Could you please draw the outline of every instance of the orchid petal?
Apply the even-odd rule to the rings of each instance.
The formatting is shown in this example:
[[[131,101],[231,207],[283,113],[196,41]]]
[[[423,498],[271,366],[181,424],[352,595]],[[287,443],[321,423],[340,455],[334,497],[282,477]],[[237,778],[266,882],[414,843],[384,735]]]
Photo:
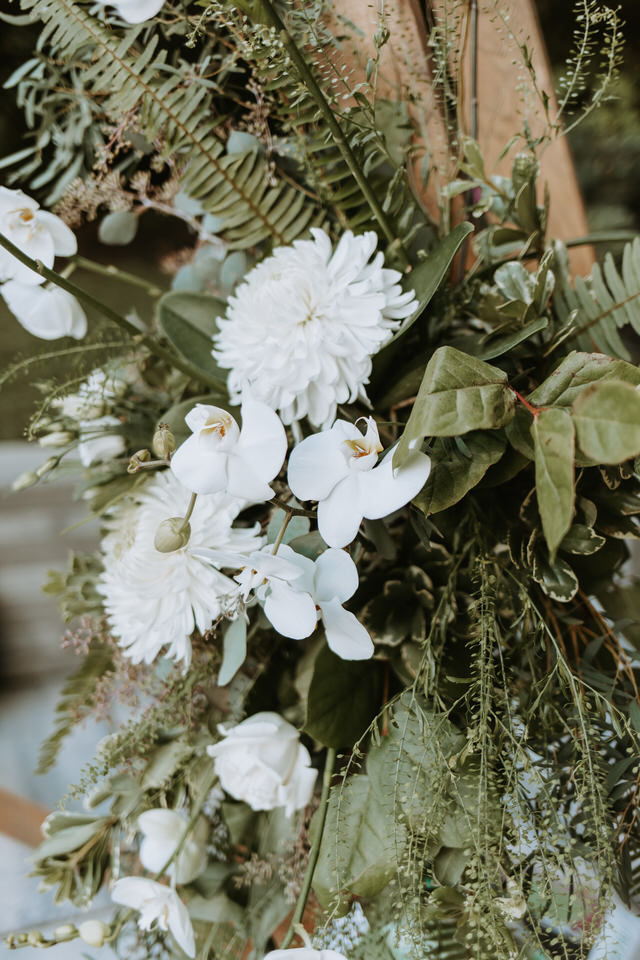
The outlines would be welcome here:
[[[394,472],[392,464],[393,448],[380,464],[360,478],[360,503],[363,516],[369,519],[380,519],[401,508],[417,495],[425,484],[430,472],[430,458],[421,452],[414,452],[400,468]]]
[[[203,453],[198,443],[198,436],[194,434],[181,445],[172,456],[170,467],[174,475],[183,485],[187,489],[198,494],[209,494],[218,492],[225,489],[227,485],[227,455],[223,453],[211,452]]]
[[[251,462],[255,474],[268,483],[278,474],[284,462],[287,450],[287,439],[285,430],[280,419],[271,407],[245,393],[241,408],[242,425],[237,446],[238,453]]]
[[[288,469],[288,482],[291,490],[299,500],[324,500],[342,479],[348,475],[348,465],[341,448],[342,439],[334,429],[312,435],[304,440],[294,448],[290,457]]]
[[[179,946],[189,958],[195,957],[195,940],[193,928],[186,905],[176,895],[169,904],[168,911],[168,925],[171,933]]]
[[[322,553],[315,563],[315,599],[318,604],[335,600],[343,603],[351,597],[357,589],[359,584],[359,579],[356,565],[350,556],[343,550],[331,548]]]
[[[318,506],[318,528],[322,537],[329,546],[339,548],[348,545],[356,537],[363,515],[359,492],[359,481],[363,474],[348,476],[338,483],[326,499],[321,500]]]
[[[264,604],[264,610],[265,614],[277,632],[286,637],[293,639],[302,639],[311,635],[315,628],[317,621],[316,605],[309,593],[296,591],[286,584],[272,582],[271,591]]]
[[[248,502],[260,503],[273,498],[273,490],[255,470],[258,464],[234,452],[227,455],[227,481],[226,490],[232,496]]]
[[[50,235],[53,242],[55,255],[65,257],[74,256],[77,252],[78,247],[76,237],[72,230],[56,215],[44,210],[40,210],[37,214],[38,227],[42,225]]]
[[[325,629],[327,643],[330,649],[338,656],[346,660],[363,660],[372,658],[374,646],[366,629],[351,612],[344,610],[338,600],[320,603],[321,613]]]

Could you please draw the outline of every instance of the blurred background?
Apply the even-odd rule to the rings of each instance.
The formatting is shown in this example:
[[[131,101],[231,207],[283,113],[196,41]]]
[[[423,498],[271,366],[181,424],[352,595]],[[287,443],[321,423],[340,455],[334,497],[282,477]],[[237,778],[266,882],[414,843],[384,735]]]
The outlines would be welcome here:
[[[24,428],[40,396],[32,378],[21,377],[3,386],[0,402],[0,937],[11,929],[64,922],[49,899],[36,896],[36,881],[25,879],[24,858],[37,841],[39,821],[79,774],[77,757],[88,757],[98,739],[108,731],[106,726],[79,729],[67,745],[55,770],[41,778],[33,774],[39,744],[51,725],[55,703],[63,678],[74,666],[74,654],[60,651],[61,625],[54,600],[40,592],[48,569],[65,566],[68,550],[91,550],[97,541],[96,524],[85,524],[82,504],[71,500],[71,484],[62,479],[11,495],[10,486],[17,475],[40,464],[47,457],[41,448],[24,443]],[[569,139],[592,230],[640,228],[640,0],[617,0],[625,24],[626,48],[622,75],[615,94],[574,131]],[[98,242],[95,223],[79,230],[80,251],[91,259],[122,267],[168,288],[169,280],[160,267],[163,256],[181,244],[180,226],[147,214],[135,243],[129,247],[106,247]],[[573,26],[572,0],[535,0],[553,68],[560,72],[571,45]],[[38,29],[0,23],[0,86],[32,54]],[[0,298],[0,372],[17,359],[45,350],[46,345],[27,334],[7,311]],[[0,89],[0,158],[22,148],[27,131],[23,114],[15,103],[15,90]],[[124,289],[109,279],[108,301],[123,313],[133,307],[143,315],[147,300],[131,287]],[[80,270],[73,278],[93,293],[105,295],[105,279]],[[86,948],[76,943],[59,949],[67,960],[87,955]],[[0,11],[17,14],[16,3],[0,0]],[[61,537],[60,530],[75,528]]]

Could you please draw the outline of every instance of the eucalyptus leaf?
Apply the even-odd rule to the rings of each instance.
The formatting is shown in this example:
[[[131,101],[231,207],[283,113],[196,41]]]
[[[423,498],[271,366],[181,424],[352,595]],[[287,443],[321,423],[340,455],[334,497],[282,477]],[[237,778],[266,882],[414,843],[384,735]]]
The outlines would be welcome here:
[[[225,310],[223,302],[207,294],[175,290],[163,295],[158,304],[157,322],[160,329],[177,353],[186,359],[194,367],[205,375],[208,380],[218,381],[223,389],[226,383],[227,373],[219,368],[212,355],[213,344],[211,339],[217,330],[216,320]]]
[[[123,246],[132,242],[136,235],[139,223],[139,217],[132,211],[114,211],[106,215],[99,224],[98,233],[99,240],[106,245]]]
[[[351,747],[364,733],[377,714],[380,707],[382,695],[382,665],[377,661],[347,661],[337,657],[326,645],[319,653],[316,659],[307,701],[307,716],[304,730],[327,747]]]
[[[569,413],[561,408],[548,408],[540,412],[533,420],[531,431],[534,442],[535,456],[536,495],[544,534],[552,561],[555,556],[558,547],[569,529],[574,513],[575,492],[574,471],[575,430]]]
[[[595,384],[582,391],[573,404],[572,412],[579,446],[586,455],[603,464],[617,464],[640,454],[640,392],[629,383],[613,380]]]
[[[394,467],[400,467],[408,455],[414,442],[428,436],[458,436],[476,430],[500,428],[512,418],[515,401],[515,397],[507,382],[507,376],[503,371],[449,346],[437,349],[428,364],[415,402],[394,456]]]
[[[182,739],[175,739],[153,751],[143,774],[141,785],[146,790],[163,787],[186,758],[193,752],[193,748]]]
[[[454,449],[449,441],[439,441],[431,452],[432,464],[430,475],[425,486],[413,501],[427,516],[446,509],[458,502],[479,483],[491,465],[497,463],[503,455],[506,444],[505,438],[495,433],[478,432],[465,435],[465,441],[471,453],[471,458],[464,457]]]
[[[535,334],[546,328],[549,322],[547,317],[541,316],[526,323],[518,329],[510,333],[497,336],[486,337],[487,345],[481,349],[477,355],[480,359],[487,361],[493,359],[506,353]]]
[[[247,649],[247,624],[243,616],[239,616],[226,627],[223,639],[223,653],[222,662],[217,681],[218,686],[224,687],[231,681],[246,659]]]

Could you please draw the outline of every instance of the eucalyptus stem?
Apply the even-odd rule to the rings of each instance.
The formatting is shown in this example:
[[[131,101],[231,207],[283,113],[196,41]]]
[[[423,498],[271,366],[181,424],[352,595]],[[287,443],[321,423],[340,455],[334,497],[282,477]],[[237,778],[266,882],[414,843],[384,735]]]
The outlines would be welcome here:
[[[336,753],[335,749],[328,747],[325,763],[320,804],[317,815],[319,819],[318,828],[314,842],[311,847],[307,866],[302,887],[290,925],[280,948],[284,950],[290,945],[296,933],[296,927],[301,923],[311,888],[312,881],[320,850],[327,814],[331,780],[335,763]]]
[[[216,386],[218,382],[209,377],[186,360],[161,345],[153,338],[139,330],[133,323],[93,296],[56,272],[46,267],[42,262],[31,258],[4,236],[0,232],[0,246],[6,250],[31,270],[72,295],[83,304],[95,310],[127,332],[140,344],[145,346],[157,357],[164,360],[190,377],[211,386]]]
[[[383,233],[406,268],[411,266],[409,258],[368,181],[353,152],[351,145],[306,61],[276,10],[271,0],[261,0],[260,7],[266,16],[270,25],[276,28],[285,47],[300,76],[323,116],[349,168]]]
[[[105,265],[88,259],[81,256],[77,256],[72,260],[78,267],[105,277],[113,278],[119,280],[132,286],[136,286],[144,290],[152,297],[159,297],[163,293],[162,289],[142,278],[116,267],[113,265]]]

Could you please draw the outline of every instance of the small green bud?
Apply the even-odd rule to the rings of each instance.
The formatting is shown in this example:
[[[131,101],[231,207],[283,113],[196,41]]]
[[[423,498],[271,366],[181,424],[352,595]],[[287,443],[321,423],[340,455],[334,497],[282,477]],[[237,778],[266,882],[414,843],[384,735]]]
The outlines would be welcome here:
[[[99,920],[88,920],[81,923],[78,928],[78,932],[80,937],[87,945],[98,948],[103,946],[105,939],[111,932],[111,928],[106,924]]]
[[[166,553],[173,552],[186,546],[189,541],[191,534],[191,528],[189,522],[180,517],[175,517],[163,521],[158,528],[154,540],[154,546],[159,552]]]
[[[139,472],[142,464],[151,460],[151,453],[146,449],[141,449],[131,456],[127,469],[128,474],[133,474]]]
[[[39,478],[37,473],[34,471],[26,471],[18,476],[13,482],[11,488],[15,492],[17,492],[28,488],[36,484]]]
[[[152,447],[153,451],[158,458],[165,459],[169,458],[176,448],[176,441],[174,436],[170,430],[168,424],[164,423],[160,423],[157,427],[152,440]]]

